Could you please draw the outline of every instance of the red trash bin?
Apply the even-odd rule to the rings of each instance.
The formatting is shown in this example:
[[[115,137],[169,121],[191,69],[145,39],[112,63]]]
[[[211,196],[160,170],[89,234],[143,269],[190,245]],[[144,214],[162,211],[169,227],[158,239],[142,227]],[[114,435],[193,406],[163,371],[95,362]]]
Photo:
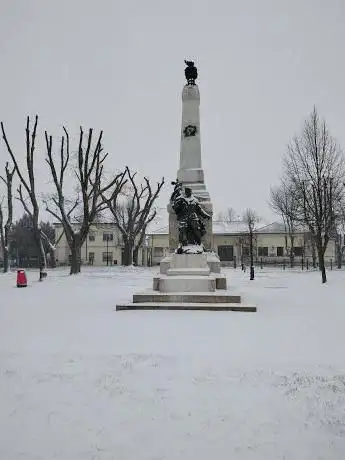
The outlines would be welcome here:
[[[27,279],[25,271],[26,270],[20,269],[18,270],[17,271],[17,287],[27,287]]]

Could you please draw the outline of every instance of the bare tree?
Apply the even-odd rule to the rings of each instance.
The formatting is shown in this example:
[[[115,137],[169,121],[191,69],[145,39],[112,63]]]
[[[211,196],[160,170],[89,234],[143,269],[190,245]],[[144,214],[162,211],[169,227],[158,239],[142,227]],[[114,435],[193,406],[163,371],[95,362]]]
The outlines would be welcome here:
[[[320,119],[315,107],[306,122],[300,135],[293,138],[289,145],[284,160],[284,170],[286,179],[292,184],[298,204],[298,219],[300,223],[308,227],[316,246],[320,271],[322,275],[322,283],[327,282],[324,256],[327,246],[335,227],[336,222],[343,206],[344,196],[344,190],[345,167],[343,155],[334,138],[331,136],[325,121]]]
[[[77,179],[77,188],[79,192],[75,198],[71,200],[66,195],[65,180],[67,171],[70,164],[70,142],[67,130],[63,128],[65,134],[61,137],[59,167],[53,155],[53,146],[52,137],[45,132],[47,159],[56,189],[56,193],[49,202],[45,199],[46,210],[62,224],[71,253],[71,261],[70,274],[76,274],[80,272],[81,260],[81,248],[88,234],[91,225],[97,216],[106,207],[101,196],[112,187],[114,199],[120,192],[125,182],[124,178],[125,172],[119,173],[105,185],[103,185],[104,176],[103,171],[105,160],[108,154],[103,154],[102,139],[103,132],[101,131],[93,148],[93,129],[89,130],[84,146],[84,130],[80,128],[79,144],[77,155],[77,164],[72,166],[74,172]],[[78,216],[77,222],[73,221],[73,213],[78,209],[82,210]]]
[[[270,205],[273,211],[280,215],[284,224],[290,244],[289,255],[291,268],[294,266],[294,245],[295,235],[298,223],[298,200],[296,200],[296,192],[292,184],[287,182],[282,179],[280,186],[271,188],[270,193]],[[286,249],[288,248],[287,241],[286,242]]]
[[[250,208],[247,208],[243,215],[243,221],[247,224],[248,228],[249,245],[250,261],[250,280],[254,280],[254,256],[253,252],[255,235],[254,234],[256,226],[260,219],[256,212]]]
[[[143,243],[148,224],[153,221],[157,214],[157,210],[153,206],[164,184],[164,178],[158,183],[155,190],[153,190],[149,179],[145,177],[143,183],[137,184],[135,179],[136,172],[132,173],[127,166],[126,171],[128,179],[128,188],[124,200],[121,201],[120,195],[111,193],[108,197],[107,194],[103,193],[103,199],[109,208],[113,216],[115,224],[121,234],[124,246],[124,252],[123,265],[130,265],[138,263],[138,252]]]
[[[12,225],[13,221],[13,200],[12,189],[13,177],[15,173],[15,167],[10,171],[8,162],[6,162],[5,171],[7,177],[0,176],[1,180],[5,183],[6,187],[7,209],[7,216],[6,223],[4,223],[4,212],[2,202],[0,202],[0,234],[3,257],[3,271],[4,273],[8,272],[9,266],[9,238]]]
[[[2,136],[5,142],[8,152],[10,155],[16,172],[20,180],[20,184],[17,190],[19,195],[18,198],[22,204],[25,212],[31,217],[33,225],[35,239],[40,255],[40,274],[44,273],[46,269],[46,257],[42,240],[42,232],[39,223],[39,205],[36,190],[34,164],[34,153],[35,149],[38,120],[38,116],[36,115],[32,132],[30,128],[30,120],[29,116],[27,117],[26,130],[26,167],[28,175],[27,179],[25,178],[20,169],[15,155],[8,141],[2,121],[1,124]],[[26,191],[27,197],[23,196]]]

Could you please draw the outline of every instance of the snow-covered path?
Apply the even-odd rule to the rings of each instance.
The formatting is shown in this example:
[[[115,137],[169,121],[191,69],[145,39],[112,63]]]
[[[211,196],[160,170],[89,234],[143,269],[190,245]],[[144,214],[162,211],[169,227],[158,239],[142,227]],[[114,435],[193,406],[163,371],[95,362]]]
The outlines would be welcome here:
[[[189,460],[268,459],[339,460],[345,456],[345,271],[329,273],[329,285],[322,286],[318,272],[302,273],[262,270],[253,283],[239,270],[227,270],[230,289],[243,294],[246,301],[258,305],[258,313],[165,311],[114,312],[116,303],[130,300],[132,292],[151,286],[152,270],[113,267],[109,269],[85,269],[79,277],[68,277],[65,271],[51,272],[44,283],[36,282],[37,273],[29,273],[29,288],[15,289],[15,274],[0,275],[0,459],[123,460]]]

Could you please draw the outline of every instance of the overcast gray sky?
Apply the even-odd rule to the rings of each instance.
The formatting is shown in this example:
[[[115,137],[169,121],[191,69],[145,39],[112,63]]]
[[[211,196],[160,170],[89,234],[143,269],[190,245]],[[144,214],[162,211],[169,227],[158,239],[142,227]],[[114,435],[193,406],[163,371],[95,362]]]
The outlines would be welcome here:
[[[181,108],[181,93],[184,82],[184,58],[194,59],[199,70],[199,86],[201,94],[201,123],[202,157],[206,181],[216,213],[232,206],[240,213],[247,207],[251,207],[268,220],[275,218],[267,206],[270,185],[278,181],[282,155],[291,136],[297,131],[315,104],[328,123],[333,134],[345,148],[345,53],[345,0],[194,0],[57,0],[0,0],[0,54],[1,60],[0,117],[5,123],[10,140],[24,158],[24,132],[26,115],[39,114],[40,134],[47,128],[57,139],[65,124],[73,139],[77,140],[79,126],[105,130],[104,145],[109,154],[108,169],[117,170],[127,164],[155,180],[163,176],[169,181],[175,178],[179,159]],[[44,162],[44,145],[42,135],[38,146],[36,173],[40,191],[49,191],[47,168]],[[167,186],[158,205],[165,207],[171,189]],[[8,156],[2,142],[0,148],[1,169]]]

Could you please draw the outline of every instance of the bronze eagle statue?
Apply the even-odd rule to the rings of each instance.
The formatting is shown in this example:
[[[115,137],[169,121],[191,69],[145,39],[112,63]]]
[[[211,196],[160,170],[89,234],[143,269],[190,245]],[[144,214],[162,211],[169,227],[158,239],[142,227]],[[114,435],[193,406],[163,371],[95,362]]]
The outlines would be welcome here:
[[[196,80],[198,76],[198,72],[196,67],[195,66],[193,61],[188,61],[186,60],[184,61],[187,66],[185,69],[185,77],[187,81],[187,84],[191,85],[195,85],[195,80]]]

